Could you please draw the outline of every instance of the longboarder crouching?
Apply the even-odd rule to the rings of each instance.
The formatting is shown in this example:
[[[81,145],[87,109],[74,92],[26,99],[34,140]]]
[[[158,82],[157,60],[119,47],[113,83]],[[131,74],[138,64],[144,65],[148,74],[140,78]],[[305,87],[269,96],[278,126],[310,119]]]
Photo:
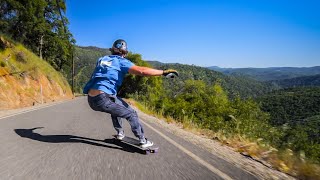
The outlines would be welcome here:
[[[153,142],[144,137],[144,131],[137,114],[124,100],[117,96],[118,89],[122,84],[125,75],[129,73],[131,74],[143,76],[155,76],[178,77],[178,71],[170,69],[168,70],[159,70],[147,67],[137,66],[129,60],[125,58],[128,52],[127,48],[127,44],[124,40],[120,39],[114,42],[112,48],[110,48],[112,55],[105,56],[98,59],[90,80],[88,81],[83,90],[83,94],[88,94],[88,102],[92,110],[104,112],[111,114],[113,125],[117,133],[116,138],[122,140],[125,136],[122,124],[122,118],[127,119],[135,136],[139,139],[141,147],[146,148],[152,146]]]

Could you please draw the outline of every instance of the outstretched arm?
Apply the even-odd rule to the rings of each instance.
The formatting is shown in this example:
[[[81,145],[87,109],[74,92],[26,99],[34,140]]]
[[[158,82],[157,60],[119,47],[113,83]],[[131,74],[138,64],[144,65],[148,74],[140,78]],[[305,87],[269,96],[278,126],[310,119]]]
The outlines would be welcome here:
[[[164,70],[159,70],[147,67],[142,66],[138,66],[134,65],[129,69],[129,73],[131,74],[143,76],[160,76],[162,75],[168,78],[174,78],[179,76],[178,72],[177,71],[172,69]]]
[[[163,75],[163,70],[159,70],[147,67],[139,66],[133,65],[135,66],[133,66],[129,69],[129,73],[131,74],[143,76],[159,76]]]

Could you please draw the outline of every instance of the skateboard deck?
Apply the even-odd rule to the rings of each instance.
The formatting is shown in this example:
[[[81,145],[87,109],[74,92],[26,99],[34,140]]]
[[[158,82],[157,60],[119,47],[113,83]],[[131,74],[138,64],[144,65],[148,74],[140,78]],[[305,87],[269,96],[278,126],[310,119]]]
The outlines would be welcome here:
[[[122,140],[117,139],[115,134],[114,137],[114,141],[117,143],[123,143],[137,149],[144,154],[157,153],[158,153],[158,149],[160,148],[152,146],[150,147],[144,148],[140,146],[140,144],[139,140],[129,137],[125,136]]]

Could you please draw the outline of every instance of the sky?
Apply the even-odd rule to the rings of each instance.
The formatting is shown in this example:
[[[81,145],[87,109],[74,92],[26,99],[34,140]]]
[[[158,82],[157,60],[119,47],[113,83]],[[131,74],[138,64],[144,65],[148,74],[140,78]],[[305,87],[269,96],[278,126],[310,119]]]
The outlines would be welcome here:
[[[123,39],[127,41],[129,51],[141,54],[144,60],[154,60],[166,63],[192,64],[205,67],[212,66],[240,68],[245,67],[308,67],[320,65],[320,0],[314,0],[123,0],[119,1],[101,0],[67,0],[67,10],[66,15],[69,20],[69,28],[76,40],[76,44],[82,46],[95,46],[108,49],[116,39]]]

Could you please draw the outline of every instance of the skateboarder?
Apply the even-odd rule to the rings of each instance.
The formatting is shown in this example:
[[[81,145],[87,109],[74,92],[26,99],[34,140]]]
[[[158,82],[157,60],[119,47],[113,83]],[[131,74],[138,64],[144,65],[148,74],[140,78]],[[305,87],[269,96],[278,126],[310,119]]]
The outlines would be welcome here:
[[[166,70],[159,70],[135,65],[129,60],[125,58],[128,52],[127,48],[127,44],[124,40],[120,39],[114,42],[112,48],[110,48],[112,55],[105,56],[98,59],[96,66],[91,78],[84,87],[83,92],[88,95],[88,102],[92,110],[110,113],[114,127],[117,132],[116,138],[122,140],[125,136],[122,124],[122,118],[127,119],[135,136],[139,138],[141,147],[145,148],[153,145],[153,142],[146,139],[144,135],[144,131],[137,114],[124,100],[117,96],[118,89],[121,85],[125,75],[129,73],[134,75],[147,76],[162,76],[160,75],[169,76],[178,76],[178,72],[172,69]]]

